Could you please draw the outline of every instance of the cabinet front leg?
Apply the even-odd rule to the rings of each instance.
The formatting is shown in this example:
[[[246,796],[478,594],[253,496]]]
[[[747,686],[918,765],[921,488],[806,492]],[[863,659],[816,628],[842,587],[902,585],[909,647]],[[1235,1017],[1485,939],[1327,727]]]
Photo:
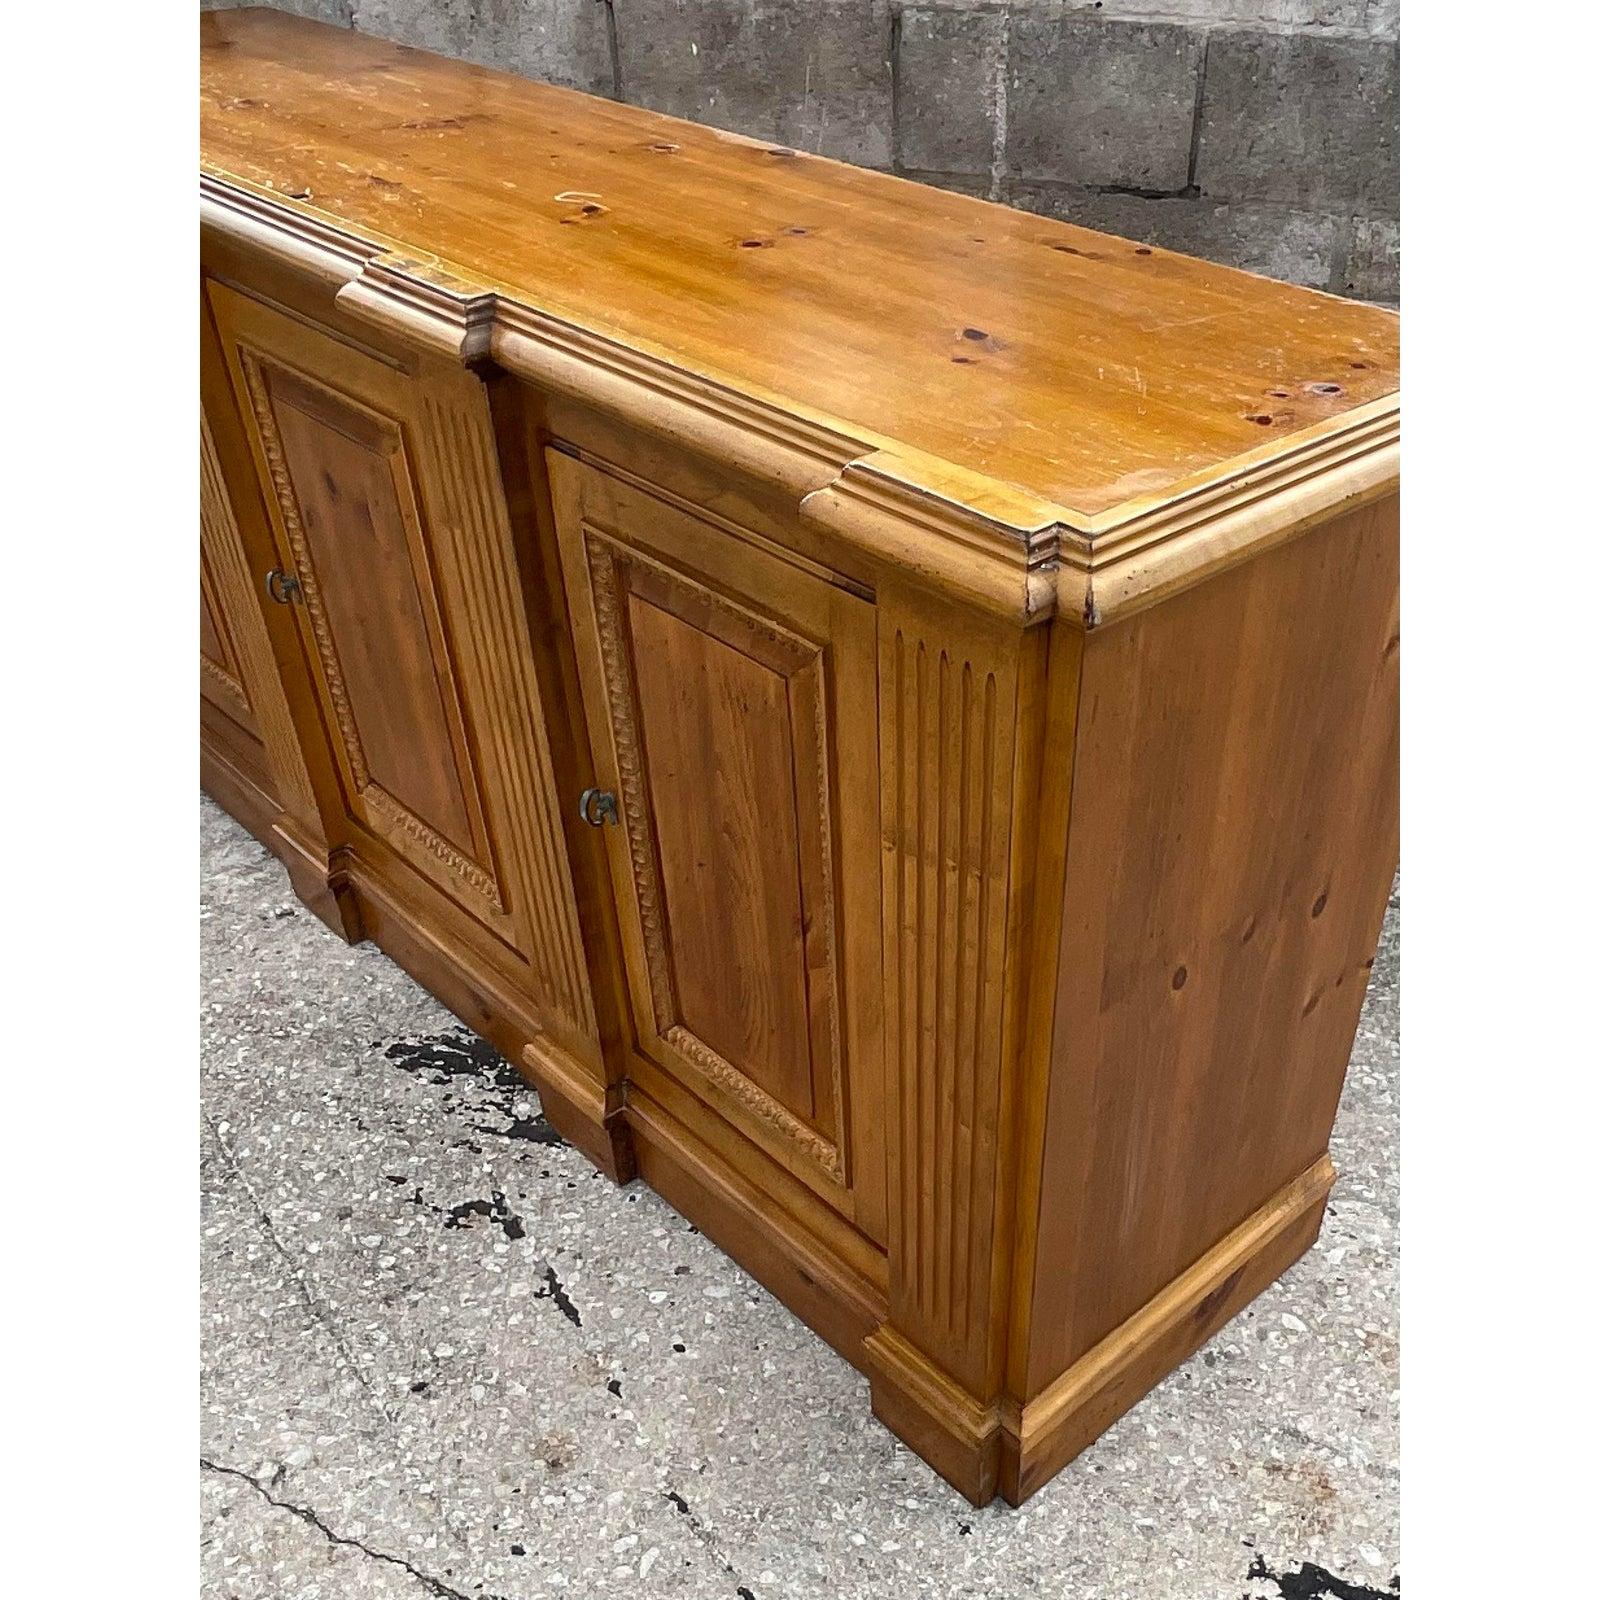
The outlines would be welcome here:
[[[533,1040],[522,1051],[522,1065],[538,1089],[544,1115],[559,1133],[616,1183],[626,1186],[637,1173],[631,1132],[624,1121],[622,1083],[604,1083],[591,1072],[583,1070],[550,1041]]]
[[[305,838],[286,812],[275,821],[271,830],[271,846],[286,868],[297,898],[347,944],[360,944],[366,937],[358,896],[345,868],[343,848],[327,853]]]
[[[1022,897],[1012,843],[1024,833],[1015,816],[1029,794],[1018,737],[1036,646],[1028,634],[924,602],[897,604],[882,605],[879,658],[882,795],[885,1056],[889,1107],[889,1317],[865,1344],[875,1414],[976,1505],[987,1503],[1000,1486],[1013,1179],[1018,946]]]

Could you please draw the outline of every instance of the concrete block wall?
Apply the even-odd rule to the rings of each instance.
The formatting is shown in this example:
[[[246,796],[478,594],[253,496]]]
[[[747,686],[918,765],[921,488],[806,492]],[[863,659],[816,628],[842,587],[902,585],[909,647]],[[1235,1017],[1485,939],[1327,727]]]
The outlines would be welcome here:
[[[1398,0],[798,0],[272,0],[283,8],[433,50],[541,78],[1358,298],[1398,302]]]

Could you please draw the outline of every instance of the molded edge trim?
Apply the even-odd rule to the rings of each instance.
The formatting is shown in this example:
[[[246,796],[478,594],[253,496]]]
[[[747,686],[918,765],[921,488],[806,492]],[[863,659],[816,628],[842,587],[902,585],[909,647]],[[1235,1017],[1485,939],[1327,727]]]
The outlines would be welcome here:
[[[668,360],[460,279],[435,260],[348,233],[301,204],[267,195],[236,178],[201,171],[201,222],[331,286],[341,310],[411,344],[463,365],[490,358],[508,372],[605,410],[622,420],[755,476],[797,497],[799,515],[919,580],[1028,626],[1055,614],[1087,631],[1132,614],[1337,514],[1398,489],[1399,392],[1093,516],[1084,515],[1006,483],[757,393],[684,370]]]
[[[986,1404],[975,1398],[902,1334],[885,1323],[865,1339],[862,1363],[871,1382],[874,1413],[965,1496],[981,1507],[998,1491],[1012,1504],[1021,1504],[1282,1274],[1314,1242],[1335,1172],[1327,1154],[1286,1185],[1025,1405],[1007,1396]]]
[[[1062,532],[1057,603],[1063,614],[1076,616],[1090,629],[1133,613],[1283,542],[1334,516],[1398,491],[1400,415],[1398,393],[1303,432],[1274,454],[1255,453],[1217,468],[1155,499],[1136,501],[1098,520],[1090,532]]]
[[[1304,1172],[1274,1193],[1265,1203],[1023,1406],[1008,1398],[999,1406],[1006,1458],[1001,1471],[1001,1490],[1012,1504],[1021,1503],[1243,1309],[1314,1242],[1336,1172],[1326,1152]]]

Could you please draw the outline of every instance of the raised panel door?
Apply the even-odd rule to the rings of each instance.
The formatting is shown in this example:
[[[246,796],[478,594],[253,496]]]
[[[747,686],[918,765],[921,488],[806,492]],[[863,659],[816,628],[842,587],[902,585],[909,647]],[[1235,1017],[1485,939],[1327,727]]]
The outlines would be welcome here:
[[[637,1047],[869,1232],[881,1231],[883,1158],[878,1010],[878,903],[874,608],[869,601],[725,525],[552,451],[550,469],[597,770],[617,802],[607,847],[623,930]]]
[[[470,373],[430,363],[404,363],[361,349],[255,299],[212,284],[211,300],[272,517],[284,577],[274,595],[295,608],[349,817],[450,898],[533,970],[535,996],[569,1042],[594,1035],[594,1019],[571,882],[559,830],[547,735],[535,683],[512,541],[481,386]]]

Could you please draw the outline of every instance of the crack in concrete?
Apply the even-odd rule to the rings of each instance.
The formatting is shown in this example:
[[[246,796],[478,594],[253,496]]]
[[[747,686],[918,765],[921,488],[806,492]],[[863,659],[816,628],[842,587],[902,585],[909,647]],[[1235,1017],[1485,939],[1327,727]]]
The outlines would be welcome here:
[[[351,1347],[330,1304],[315,1291],[310,1275],[279,1237],[268,1210],[244,1170],[228,1138],[208,1113],[201,1113],[216,1140],[222,1158],[243,1189],[255,1213],[261,1231],[287,1267],[306,1306],[316,1323],[328,1334],[341,1362],[361,1385],[363,1391],[396,1438],[400,1436],[399,1410],[383,1400]],[[454,1512],[444,1496],[435,1497],[444,1526],[454,1537],[464,1536],[465,1521]]]
[[[481,1590],[473,1596],[416,1567],[402,1557],[374,1549],[357,1539],[338,1534],[311,1508],[277,1498],[254,1476],[240,1469],[214,1462],[201,1455],[200,1466],[214,1473],[238,1479],[249,1485],[270,1505],[289,1512],[322,1534],[330,1544],[356,1549],[371,1559],[400,1567],[439,1600],[505,1600],[502,1596],[491,1595]]]
[[[737,1580],[740,1575],[713,1534],[706,1528],[702,1520],[690,1507],[686,1499],[675,1491],[664,1491],[661,1496],[674,1507],[678,1514],[685,1518],[691,1535],[722,1567],[727,1576]],[[751,1593],[747,1586],[739,1584],[735,1592],[741,1596],[747,1596]]]
[[[326,1300],[314,1292],[305,1269],[279,1238],[269,1212],[247,1176],[232,1147],[216,1121],[208,1113],[203,1115],[231,1171],[248,1197],[262,1232],[289,1270],[308,1310],[334,1343],[344,1363],[362,1386],[363,1390],[392,1427],[398,1427],[398,1415],[373,1388],[370,1378],[356,1357]]]

